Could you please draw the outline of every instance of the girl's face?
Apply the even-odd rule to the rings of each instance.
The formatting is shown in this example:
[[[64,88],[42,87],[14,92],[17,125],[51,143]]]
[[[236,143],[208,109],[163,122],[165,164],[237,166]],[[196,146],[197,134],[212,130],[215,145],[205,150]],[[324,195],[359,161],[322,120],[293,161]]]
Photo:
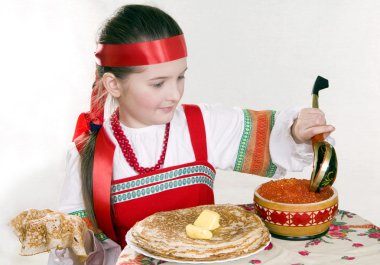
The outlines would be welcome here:
[[[153,125],[164,124],[170,122],[173,116],[175,109],[179,102],[184,92],[184,75],[187,68],[187,59],[183,58],[177,60],[154,65],[144,66],[142,72],[129,74],[127,78],[118,81],[118,85],[120,93],[118,98],[120,117],[120,121],[128,127],[137,128]]]

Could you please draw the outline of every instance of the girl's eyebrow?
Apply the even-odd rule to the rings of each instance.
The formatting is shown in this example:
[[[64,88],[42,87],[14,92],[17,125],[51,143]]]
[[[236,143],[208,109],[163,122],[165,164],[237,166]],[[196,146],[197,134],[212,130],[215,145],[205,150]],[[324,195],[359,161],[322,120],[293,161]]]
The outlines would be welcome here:
[[[158,77],[155,77],[148,80],[149,81],[159,79],[165,79],[170,77],[167,76],[162,76]],[[188,68],[187,67],[180,73],[183,74]]]

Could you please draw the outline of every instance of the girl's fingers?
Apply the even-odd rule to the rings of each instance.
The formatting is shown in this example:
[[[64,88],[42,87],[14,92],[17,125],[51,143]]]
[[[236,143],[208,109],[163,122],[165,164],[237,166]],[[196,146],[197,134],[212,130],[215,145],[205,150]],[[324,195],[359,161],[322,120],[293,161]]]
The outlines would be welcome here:
[[[318,126],[312,127],[308,129],[305,130],[302,138],[306,139],[310,139],[314,136],[320,134],[326,134],[328,135],[336,129],[331,125],[325,125],[323,126]]]
[[[325,133],[323,134],[323,138],[326,139],[331,133],[330,131],[329,133]]]
[[[301,110],[296,121],[294,123],[292,127],[292,134],[294,139],[298,142],[306,142],[310,140],[314,136],[320,134],[324,134],[325,139],[335,128],[330,125],[326,125],[326,121],[325,114],[320,109],[314,108],[306,108]]]
[[[306,109],[302,109],[299,114],[301,117],[301,115],[314,114],[325,116],[324,112],[320,109],[316,108],[304,108]]]
[[[313,116],[320,116],[325,117],[325,113],[319,109],[315,109],[311,108],[309,109],[302,109],[298,115],[298,118],[302,117]]]
[[[317,126],[321,126],[326,125],[326,120],[324,117],[320,116],[315,116],[317,117],[311,117],[305,118],[299,121],[300,127],[306,129],[311,128]]]

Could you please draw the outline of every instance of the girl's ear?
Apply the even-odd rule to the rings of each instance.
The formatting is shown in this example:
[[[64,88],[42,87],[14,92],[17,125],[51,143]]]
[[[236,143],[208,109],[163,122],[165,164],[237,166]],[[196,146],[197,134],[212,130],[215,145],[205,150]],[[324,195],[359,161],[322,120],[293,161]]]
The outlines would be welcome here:
[[[102,81],[103,85],[110,95],[115,98],[119,98],[121,94],[120,88],[118,82],[118,81],[114,74],[110,73],[105,73],[102,78]]]

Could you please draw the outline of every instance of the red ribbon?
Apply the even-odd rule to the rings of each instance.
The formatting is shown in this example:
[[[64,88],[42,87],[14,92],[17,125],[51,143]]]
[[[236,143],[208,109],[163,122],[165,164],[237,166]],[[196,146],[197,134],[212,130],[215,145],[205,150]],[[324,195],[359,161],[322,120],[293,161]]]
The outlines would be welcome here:
[[[87,113],[81,113],[78,118],[77,121],[75,130],[74,135],[72,140],[75,144],[79,153],[81,152],[83,148],[89,134],[90,129],[89,125],[90,123],[89,118],[89,114]]]
[[[187,56],[186,43],[183,35],[178,35],[176,36],[153,41],[125,44],[98,44],[95,54],[96,59],[95,60],[98,65],[112,67],[119,67],[136,66],[156,64],[176,60]]]

